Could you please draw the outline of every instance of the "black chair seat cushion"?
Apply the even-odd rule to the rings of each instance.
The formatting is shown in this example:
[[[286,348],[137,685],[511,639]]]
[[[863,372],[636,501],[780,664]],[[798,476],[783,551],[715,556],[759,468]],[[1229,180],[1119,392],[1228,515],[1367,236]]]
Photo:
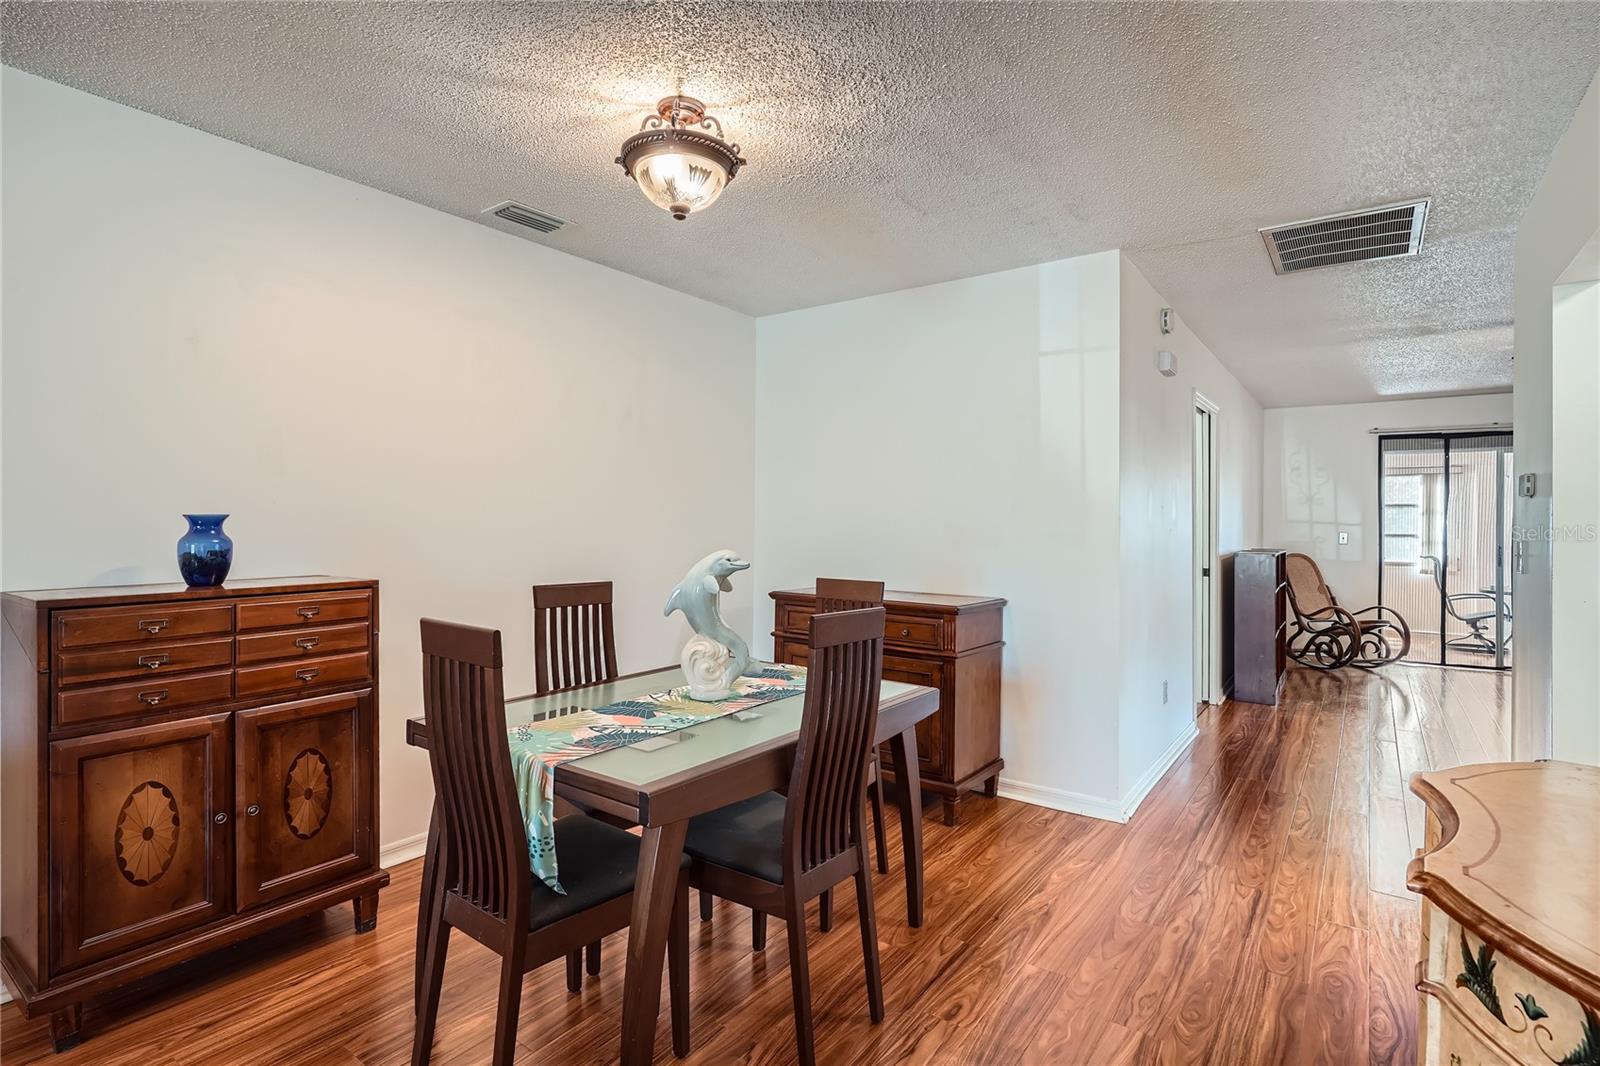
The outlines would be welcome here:
[[[639,838],[623,830],[580,814],[574,814],[556,820],[554,830],[559,878],[566,894],[557,893],[535,877],[532,892],[531,929],[541,928],[631,892],[634,888],[640,843]],[[686,856],[680,868],[688,866]]]
[[[783,883],[782,845],[786,798],[777,792],[766,792],[695,817],[690,820],[684,850],[694,858],[777,884]]]

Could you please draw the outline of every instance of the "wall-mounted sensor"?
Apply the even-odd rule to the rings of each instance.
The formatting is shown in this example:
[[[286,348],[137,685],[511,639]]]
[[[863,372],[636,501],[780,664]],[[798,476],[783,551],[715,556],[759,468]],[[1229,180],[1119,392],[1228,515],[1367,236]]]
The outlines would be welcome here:
[[[1163,307],[1160,312],[1160,332],[1165,335],[1173,332],[1172,314],[1172,309],[1169,307]]]
[[[1163,350],[1158,352],[1157,366],[1160,373],[1167,377],[1174,377],[1178,374],[1175,354],[1169,351]]]

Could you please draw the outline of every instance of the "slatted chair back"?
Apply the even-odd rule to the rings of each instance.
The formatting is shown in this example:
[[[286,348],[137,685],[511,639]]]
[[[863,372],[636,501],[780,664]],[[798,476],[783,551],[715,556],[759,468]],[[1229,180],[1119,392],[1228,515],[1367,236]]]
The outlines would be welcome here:
[[[884,598],[884,582],[879,582],[844,579],[818,578],[815,585],[816,613],[828,613],[882,606]]]
[[[430,758],[449,862],[442,874],[446,891],[512,929],[526,931],[532,885],[526,835],[513,782],[504,705],[502,642],[499,631],[423,618],[420,634],[424,664],[424,707],[430,730]]]
[[[810,649],[804,708],[786,808],[784,835],[786,876],[793,877],[817,867],[856,846],[861,827],[868,751],[876,733],[881,683],[885,610],[878,607],[815,615],[810,619]]]
[[[535,695],[600,683],[615,678],[618,674],[613,623],[613,590],[611,581],[533,585],[535,682]]]
[[[1336,601],[1328,588],[1318,565],[1311,557],[1298,553],[1288,553],[1286,560],[1286,573],[1290,596],[1297,613],[1308,616],[1314,616],[1336,605]]]

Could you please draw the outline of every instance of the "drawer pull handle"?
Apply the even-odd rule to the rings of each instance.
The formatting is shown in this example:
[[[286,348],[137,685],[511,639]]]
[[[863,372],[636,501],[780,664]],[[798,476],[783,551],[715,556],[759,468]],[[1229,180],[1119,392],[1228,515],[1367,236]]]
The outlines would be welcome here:
[[[320,637],[314,636],[301,637],[295,641],[295,645],[305,650],[309,650],[317,647],[320,643]]]
[[[256,804],[252,804],[247,807],[246,812],[247,816],[253,817],[259,814],[261,808]]]
[[[309,682],[316,678],[320,672],[319,669],[313,668],[298,670],[294,676],[303,682]]]
[[[902,627],[900,634],[901,638],[906,638],[910,636],[910,631],[908,627]]]
[[[138,693],[136,698],[150,706],[156,706],[167,698],[169,693],[167,689],[149,690]]]
[[[218,812],[214,817],[214,822],[219,825],[226,823],[228,817],[225,812]]]
[[[157,634],[170,625],[170,619],[150,619],[138,621],[137,628],[150,634]]]
[[[316,616],[320,611],[320,606],[302,606],[297,609],[297,614],[304,619],[309,619]]]
[[[170,655],[166,653],[139,656],[137,660],[137,665],[153,670],[170,663]]]

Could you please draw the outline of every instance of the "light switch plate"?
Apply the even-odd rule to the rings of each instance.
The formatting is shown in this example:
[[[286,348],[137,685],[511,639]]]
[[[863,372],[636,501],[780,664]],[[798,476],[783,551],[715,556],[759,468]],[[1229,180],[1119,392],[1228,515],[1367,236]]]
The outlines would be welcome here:
[[[1518,495],[1527,498],[1533,498],[1536,494],[1536,475],[1532,473],[1525,473],[1518,476],[1517,482],[1518,488]]]

